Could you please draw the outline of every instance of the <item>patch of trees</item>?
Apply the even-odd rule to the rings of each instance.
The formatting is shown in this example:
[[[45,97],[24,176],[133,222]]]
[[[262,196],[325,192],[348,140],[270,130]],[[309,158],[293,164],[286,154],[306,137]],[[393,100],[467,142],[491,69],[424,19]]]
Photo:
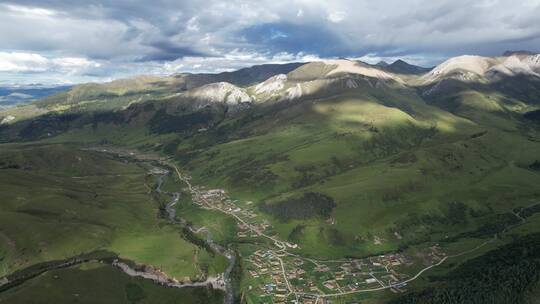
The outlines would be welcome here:
[[[330,228],[325,230],[326,239],[328,240],[329,244],[336,246],[343,246],[346,244],[345,239],[342,233],[338,230],[334,228]]]
[[[151,132],[160,134],[186,131],[191,130],[195,130],[202,127],[208,126],[214,119],[214,115],[208,110],[204,110],[191,113],[185,114],[179,116],[168,114],[164,108],[155,113],[148,123],[148,126]]]
[[[417,244],[431,240],[431,235],[435,232],[448,229],[447,226],[465,225],[468,221],[468,216],[471,210],[468,206],[460,202],[452,202],[446,205],[446,210],[442,213],[427,213],[419,214],[415,212],[408,213],[406,217],[398,221],[393,229],[392,229],[387,232],[392,233],[397,230],[403,235],[407,235],[407,244]],[[460,235],[451,239],[455,240],[464,236]],[[445,241],[450,241],[449,239],[445,239]]]
[[[448,221],[451,225],[464,224],[467,222],[467,213],[468,207],[464,204],[460,202],[453,202],[449,204],[448,203],[448,208],[446,217]]]
[[[277,175],[273,173],[270,169],[265,166],[260,167],[256,166],[248,166],[240,169],[234,172],[231,176],[234,185],[238,186],[243,187],[247,186],[257,188],[269,188],[273,187],[278,177]]]
[[[386,188],[381,195],[382,202],[389,202],[398,201],[402,199],[407,193],[412,193],[421,191],[424,187],[422,183],[418,182],[409,181],[409,182],[390,188]]]
[[[390,302],[396,304],[437,303],[437,304],[456,303],[494,304],[501,303],[523,303],[529,294],[535,291],[540,281],[540,234],[532,234],[519,239],[498,249],[493,250],[479,257],[467,261],[445,276],[429,278],[434,284],[429,288],[422,291],[412,292]]]
[[[163,146],[163,152],[168,155],[173,155],[176,153],[178,145],[179,145],[181,141],[179,140],[172,140]]]
[[[113,124],[117,125],[122,123],[126,120],[125,119],[123,114],[119,112],[113,112],[110,111],[106,112],[99,112],[93,113],[92,118],[92,128],[95,130],[98,126],[99,123],[109,124]]]
[[[441,224],[445,224],[445,218],[442,216],[434,214],[418,214],[413,212],[407,214],[407,217],[403,219],[396,223],[396,230],[402,232],[413,231],[417,232],[419,230],[426,230],[426,232],[430,232],[432,227]]]
[[[9,129],[8,125],[4,124],[0,125],[0,142],[4,141],[5,140],[4,137],[6,137],[6,134],[4,134]]]
[[[536,122],[540,122],[540,109],[538,110],[530,111],[524,114],[523,117],[529,120],[536,121]]]
[[[355,167],[358,165],[358,161],[356,160],[339,159],[333,155],[328,162],[313,164],[306,164],[300,165],[293,167],[299,176],[295,180],[292,185],[295,188],[301,188],[306,187],[325,180],[327,178]]]
[[[434,136],[438,132],[435,126],[428,128],[421,128],[411,124],[404,127],[387,130],[375,134],[372,138],[362,143],[361,150],[368,152],[373,156],[377,158],[386,157],[414,147],[420,145],[425,140]]]
[[[540,203],[529,207],[519,209],[514,211],[519,214],[522,218],[527,218],[539,212],[540,212]]]
[[[46,114],[30,121],[25,127],[23,127],[19,133],[20,137],[27,140],[32,140],[51,135],[67,131],[71,124],[81,117],[81,114]]]
[[[416,163],[418,159],[417,158],[415,154],[410,152],[406,152],[408,153],[403,153],[394,159],[389,162],[392,164],[409,164]]]
[[[511,213],[505,213],[503,214],[498,214],[490,218],[488,222],[482,225],[474,230],[462,233],[456,236],[446,240],[450,242],[455,241],[461,238],[476,238],[491,237],[496,234],[503,232],[509,226],[518,224],[521,220],[515,215]]]
[[[540,92],[539,88],[540,82],[537,77],[530,77],[529,75],[522,74],[510,77],[506,77],[492,84],[491,86],[505,96],[506,96],[515,100],[519,100],[526,103],[538,105],[540,98]]]
[[[301,197],[291,198],[275,203],[269,203],[265,202],[261,207],[262,211],[270,214],[283,221],[288,221],[294,219],[306,219],[318,217],[323,218],[328,218],[336,205],[334,200],[330,196],[315,192],[305,192]]]
[[[234,161],[229,162],[226,170],[230,170],[229,174],[231,178],[231,183],[237,187],[251,187],[261,189],[265,188],[268,189],[274,186],[279,176],[272,172],[268,165],[282,161],[284,161],[288,159],[287,155],[271,154],[262,159],[257,159],[253,153],[246,156],[238,158]],[[208,175],[215,174],[214,168],[208,168]],[[208,155],[209,159],[216,155]]]
[[[156,109],[155,108],[155,107],[153,103],[145,103],[143,106],[143,111],[146,112],[150,112]]]
[[[540,161],[538,160],[536,160],[536,161],[529,165],[529,167],[531,170],[540,171]]]
[[[409,213],[406,219],[403,220],[398,223],[397,228],[399,230],[405,230],[413,228],[419,225],[429,226],[442,225],[452,225],[463,224],[467,222],[467,211],[470,209],[466,205],[460,202],[452,202],[447,205],[447,209],[444,215],[434,214],[425,214]]]
[[[296,225],[293,229],[289,234],[288,237],[288,241],[297,243],[298,242],[299,242],[303,234],[306,227],[305,225]]]
[[[222,126],[219,131],[223,136],[224,134],[230,137],[237,138],[241,138],[246,137],[253,133],[253,129],[248,127],[251,123],[259,121],[265,118],[262,113],[258,113],[254,111],[247,110],[239,115],[238,118],[231,121],[227,124]]]
[[[447,168],[451,170],[459,170],[463,169],[463,162],[464,156],[458,153],[456,153],[449,151],[439,157],[439,160],[446,165]]]
[[[21,167],[20,165],[9,160],[5,161],[0,161],[0,170],[5,169],[20,169]]]
[[[483,135],[487,134],[488,131],[483,131],[481,132],[475,133],[470,136],[471,139],[482,137]]]
[[[300,188],[308,186],[317,182],[321,180],[328,175],[323,172],[317,171],[317,167],[314,165],[300,165],[293,168],[298,172],[300,176],[293,182],[293,188]]]

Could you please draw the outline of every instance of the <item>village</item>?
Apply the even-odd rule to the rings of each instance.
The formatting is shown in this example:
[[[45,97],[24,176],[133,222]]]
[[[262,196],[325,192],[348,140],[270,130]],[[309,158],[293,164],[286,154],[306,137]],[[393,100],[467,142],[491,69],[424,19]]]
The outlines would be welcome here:
[[[329,296],[345,295],[387,289],[395,293],[401,293],[405,291],[412,271],[416,270],[415,264],[434,265],[446,259],[446,254],[437,246],[426,248],[422,255],[421,261],[416,257],[409,257],[399,253],[386,254],[362,259],[348,259],[329,261],[322,261],[303,257],[287,251],[298,247],[298,245],[279,240],[278,236],[272,233],[272,226],[268,220],[259,218],[257,214],[248,208],[242,208],[238,206],[236,201],[230,199],[225,190],[219,189],[206,190],[189,184],[192,195],[193,202],[203,208],[218,210],[236,218],[238,227],[237,238],[244,238],[263,237],[269,239],[274,246],[267,248],[257,247],[250,256],[245,259],[248,265],[246,270],[250,277],[250,282],[255,282],[247,288],[252,293],[257,294],[261,303],[321,303]],[[245,206],[250,206],[253,202],[247,202]]]
[[[249,290],[268,300],[262,303],[285,303],[289,300],[293,299],[302,303],[313,303],[322,295],[330,295],[347,294],[364,291],[388,289],[393,292],[398,293],[405,292],[407,285],[406,280],[411,277],[407,272],[414,264],[414,260],[401,254],[389,254],[361,259],[349,259],[338,261],[320,261],[294,256],[283,251],[258,250],[246,260],[249,264],[247,271],[254,281],[258,282],[258,286],[249,286]],[[431,252],[427,256],[431,257],[433,264],[438,262],[446,256],[437,248],[430,248]],[[281,268],[281,263],[286,266]]]

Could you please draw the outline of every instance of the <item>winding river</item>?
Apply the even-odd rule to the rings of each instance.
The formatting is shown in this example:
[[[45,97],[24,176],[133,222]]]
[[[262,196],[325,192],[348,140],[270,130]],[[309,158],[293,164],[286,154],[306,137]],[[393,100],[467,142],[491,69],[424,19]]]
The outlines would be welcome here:
[[[210,231],[204,227],[198,228],[193,225],[188,223],[185,219],[178,217],[174,207],[178,202],[180,198],[180,192],[169,192],[162,190],[162,186],[166,177],[169,177],[171,172],[169,167],[167,171],[159,175],[158,184],[155,190],[157,193],[166,195],[171,197],[171,201],[166,204],[165,209],[168,219],[170,222],[181,226],[196,234],[203,233],[205,234],[205,242],[211,249],[227,258],[229,264],[223,274],[222,278],[209,278],[204,282],[191,283],[191,285],[196,286],[211,284],[215,288],[225,289],[225,295],[224,304],[232,304],[235,302],[233,280],[231,277],[231,273],[236,263],[236,257],[233,250],[229,248],[226,248],[214,242]]]

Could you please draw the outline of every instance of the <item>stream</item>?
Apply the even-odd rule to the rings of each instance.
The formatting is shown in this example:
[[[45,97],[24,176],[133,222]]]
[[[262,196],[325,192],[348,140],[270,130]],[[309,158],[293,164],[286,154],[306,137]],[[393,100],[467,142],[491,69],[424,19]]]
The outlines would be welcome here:
[[[202,286],[199,284],[212,284],[213,287],[225,290],[224,304],[234,304],[234,290],[233,281],[231,277],[231,273],[236,263],[236,257],[233,250],[229,248],[226,248],[214,242],[211,232],[204,227],[199,228],[189,223],[184,219],[178,216],[175,208],[174,207],[178,202],[180,198],[180,192],[168,192],[161,189],[166,177],[170,176],[171,171],[167,169],[164,173],[159,175],[158,184],[155,191],[160,194],[163,194],[171,197],[171,201],[165,205],[165,209],[168,221],[186,228],[191,232],[196,234],[203,233],[205,234],[205,242],[211,249],[227,258],[229,264],[221,277],[214,278],[210,277],[204,282],[191,283],[196,284],[191,286]]]

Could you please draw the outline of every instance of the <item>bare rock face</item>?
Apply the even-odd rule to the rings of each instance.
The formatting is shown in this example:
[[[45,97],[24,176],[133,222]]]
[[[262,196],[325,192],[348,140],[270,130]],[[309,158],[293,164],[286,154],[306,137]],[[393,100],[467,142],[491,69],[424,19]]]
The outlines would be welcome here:
[[[515,76],[520,74],[529,75],[540,76],[540,55],[529,55],[528,56],[518,55],[509,56],[500,63],[494,66],[488,71],[487,76],[496,76],[497,74],[501,74],[507,76]]]
[[[433,82],[447,78],[452,78],[464,81],[472,81],[482,79],[489,68],[498,63],[497,59],[479,56],[473,56],[465,55],[452,58],[435,67],[432,71],[423,76],[424,82]]]
[[[352,79],[347,79],[346,82],[346,87],[350,89],[353,89],[358,88],[358,82],[357,84],[356,80]]]
[[[229,83],[223,82],[219,82],[210,84],[197,88],[186,93],[188,97],[212,103],[224,103],[230,106],[234,106],[253,102],[253,100],[244,90]]]
[[[302,97],[302,88],[300,84],[299,83],[295,86],[288,89],[287,88],[286,95],[286,99],[291,100],[297,99],[301,97]]]
[[[389,80],[400,81],[399,78],[392,74],[364,63],[350,60],[338,59],[340,60],[327,60],[323,62],[330,66],[335,67],[326,75],[329,76],[341,74],[347,74],[360,75],[372,78]]]
[[[494,81],[506,76],[528,75],[533,76],[540,77],[540,54],[535,54],[529,55],[520,53],[502,57],[493,57],[471,56],[468,55],[451,58],[436,67],[431,71],[422,77],[425,83],[431,83],[450,78],[466,82],[477,81],[489,82]]]
[[[287,75],[283,74],[279,74],[274,76],[259,84],[255,86],[255,93],[258,94],[271,94],[280,91],[284,88],[285,84],[287,81]]]
[[[3,124],[7,124],[16,119],[15,118],[15,117],[11,115],[9,115],[5,117],[0,121],[0,125]]]

